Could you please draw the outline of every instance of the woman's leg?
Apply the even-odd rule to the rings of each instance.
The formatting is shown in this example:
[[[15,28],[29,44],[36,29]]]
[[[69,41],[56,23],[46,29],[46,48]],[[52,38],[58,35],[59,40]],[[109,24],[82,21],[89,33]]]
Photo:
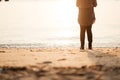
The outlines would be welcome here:
[[[84,49],[85,36],[85,26],[81,25],[80,26],[80,42],[81,44],[80,49]]]
[[[88,26],[87,27],[87,31],[88,43],[88,48],[91,49],[92,49],[92,39],[93,41],[92,37],[93,39],[92,30],[92,25]]]

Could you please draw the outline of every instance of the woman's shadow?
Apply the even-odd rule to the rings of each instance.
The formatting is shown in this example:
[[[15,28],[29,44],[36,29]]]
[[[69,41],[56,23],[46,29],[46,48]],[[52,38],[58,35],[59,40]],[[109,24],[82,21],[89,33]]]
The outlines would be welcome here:
[[[87,50],[88,56],[88,58],[95,64],[89,67],[93,69],[100,72],[101,74],[101,76],[100,77],[104,79],[102,80],[120,80],[120,48],[98,48],[100,49],[91,50]]]

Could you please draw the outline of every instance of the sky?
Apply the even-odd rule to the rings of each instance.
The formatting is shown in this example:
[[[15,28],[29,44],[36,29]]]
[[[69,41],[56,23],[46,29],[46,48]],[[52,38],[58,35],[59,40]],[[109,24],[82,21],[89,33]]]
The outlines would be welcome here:
[[[52,15],[54,15],[55,16],[53,20],[51,21],[53,21],[53,25],[58,25],[56,24],[55,24],[56,18],[59,21],[63,21],[61,22],[65,25],[70,24],[71,26],[70,22],[69,22],[70,20],[73,22],[72,20],[74,19],[74,23],[77,16],[77,9],[75,5],[75,0],[28,0],[9,0],[11,1],[4,3],[6,2],[1,2],[0,5],[1,6],[0,9],[1,14],[0,16],[2,19],[2,23],[0,25],[2,25],[7,22],[10,23],[14,22],[16,23],[21,21],[17,20],[23,17],[26,19],[26,17],[28,22],[29,20],[28,16],[29,17],[35,18],[37,17],[41,17],[43,22],[43,24],[45,24],[44,22],[49,21],[49,18],[50,20]],[[120,1],[116,0],[98,0],[98,7],[94,10],[96,11],[97,23],[101,24],[101,19],[103,24],[108,24],[110,23],[115,24],[119,24],[120,18],[120,10],[119,12],[120,6]],[[61,17],[65,17],[64,19]],[[51,23],[52,25],[52,22],[50,22]],[[36,18],[38,19],[40,18]]]

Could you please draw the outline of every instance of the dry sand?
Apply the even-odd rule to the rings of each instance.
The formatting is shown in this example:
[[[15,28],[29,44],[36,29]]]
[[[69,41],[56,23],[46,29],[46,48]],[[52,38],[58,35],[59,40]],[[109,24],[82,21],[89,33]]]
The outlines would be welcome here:
[[[0,48],[0,80],[120,80],[120,48],[116,48],[96,48],[92,50],[79,50],[79,48]]]

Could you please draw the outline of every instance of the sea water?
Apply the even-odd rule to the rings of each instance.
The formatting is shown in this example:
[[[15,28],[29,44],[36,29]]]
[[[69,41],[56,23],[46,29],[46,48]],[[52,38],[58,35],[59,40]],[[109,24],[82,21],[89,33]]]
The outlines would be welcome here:
[[[0,1],[0,47],[79,47],[80,42],[79,37],[80,34],[79,25],[77,21],[78,13],[78,9],[76,6],[76,0],[9,0],[9,2]],[[92,28],[93,32],[93,46],[96,47],[120,47],[120,1],[118,0],[98,0],[98,5],[95,9],[96,22],[94,23]],[[86,38],[86,47],[87,45],[87,36]]]

